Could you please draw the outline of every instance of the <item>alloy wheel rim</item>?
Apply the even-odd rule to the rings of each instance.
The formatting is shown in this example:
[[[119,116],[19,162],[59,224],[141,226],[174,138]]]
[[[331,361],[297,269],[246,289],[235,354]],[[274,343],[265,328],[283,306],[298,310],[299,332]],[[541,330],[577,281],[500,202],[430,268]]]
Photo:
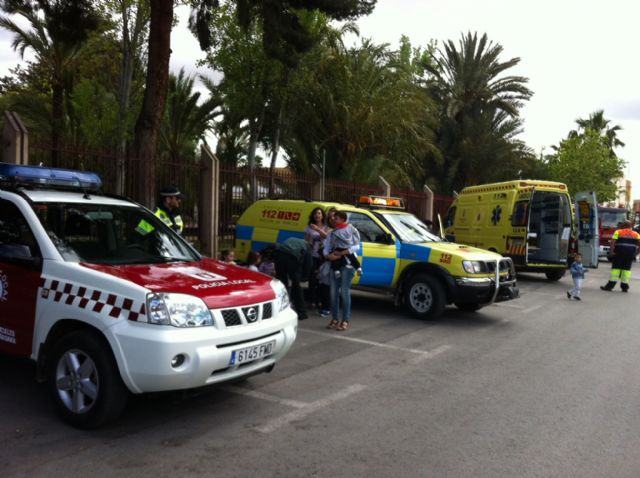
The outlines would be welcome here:
[[[89,412],[95,404],[98,397],[99,387],[99,378],[97,369],[95,363],[88,355],[81,351],[76,349],[66,351],[60,358],[57,364],[56,371],[55,382],[58,395],[64,406],[71,412],[75,414],[81,414]]]

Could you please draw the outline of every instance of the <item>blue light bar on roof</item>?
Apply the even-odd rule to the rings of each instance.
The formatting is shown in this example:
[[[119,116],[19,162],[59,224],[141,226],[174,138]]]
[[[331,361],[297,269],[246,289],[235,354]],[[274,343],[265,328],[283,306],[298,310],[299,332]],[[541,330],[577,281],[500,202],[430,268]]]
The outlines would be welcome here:
[[[0,180],[4,180],[17,185],[34,185],[71,188],[84,189],[99,189],[103,183],[97,173],[57,168],[50,168],[41,166],[19,165],[4,163],[0,163]]]

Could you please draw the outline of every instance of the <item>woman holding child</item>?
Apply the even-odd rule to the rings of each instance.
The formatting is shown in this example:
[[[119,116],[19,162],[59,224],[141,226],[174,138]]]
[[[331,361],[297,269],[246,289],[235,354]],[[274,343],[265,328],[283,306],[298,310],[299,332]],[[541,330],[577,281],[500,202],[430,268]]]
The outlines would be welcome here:
[[[311,245],[313,261],[313,269],[309,279],[309,286],[310,298],[312,305],[320,310],[320,315],[324,317],[329,317],[329,289],[327,285],[320,282],[318,275],[319,270],[324,260],[323,254],[323,245],[330,232],[330,230],[325,221],[325,214],[322,208],[316,207],[311,213],[309,217],[309,222],[304,231],[306,241]]]
[[[325,258],[331,262],[330,286],[331,296],[331,314],[332,318],[327,328],[342,331],[347,330],[349,326],[351,303],[351,283],[356,273],[361,271],[357,255],[360,244],[360,236],[358,230],[349,223],[347,213],[343,211],[336,211],[334,217],[334,227],[324,244],[323,254]],[[340,309],[342,300],[342,319],[339,323]]]

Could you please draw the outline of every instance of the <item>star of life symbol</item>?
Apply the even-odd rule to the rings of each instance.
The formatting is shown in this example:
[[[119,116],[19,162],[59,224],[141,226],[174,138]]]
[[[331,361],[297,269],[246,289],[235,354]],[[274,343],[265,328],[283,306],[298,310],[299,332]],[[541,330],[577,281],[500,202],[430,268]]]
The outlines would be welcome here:
[[[496,206],[492,212],[492,218],[491,220],[494,225],[496,225],[500,222],[501,214],[502,210],[500,206]]]
[[[0,301],[5,301],[7,300],[8,292],[8,282],[7,277],[1,269],[0,271]]]

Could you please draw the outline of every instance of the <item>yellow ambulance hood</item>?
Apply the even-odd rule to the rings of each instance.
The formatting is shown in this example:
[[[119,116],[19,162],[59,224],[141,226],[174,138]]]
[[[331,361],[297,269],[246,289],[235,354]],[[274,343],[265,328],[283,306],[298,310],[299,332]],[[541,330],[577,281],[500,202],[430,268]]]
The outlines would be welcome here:
[[[497,260],[501,258],[501,255],[490,251],[470,246],[455,243],[443,242],[434,243],[429,242],[427,243],[419,244],[432,249],[444,253],[461,256],[465,260]]]

